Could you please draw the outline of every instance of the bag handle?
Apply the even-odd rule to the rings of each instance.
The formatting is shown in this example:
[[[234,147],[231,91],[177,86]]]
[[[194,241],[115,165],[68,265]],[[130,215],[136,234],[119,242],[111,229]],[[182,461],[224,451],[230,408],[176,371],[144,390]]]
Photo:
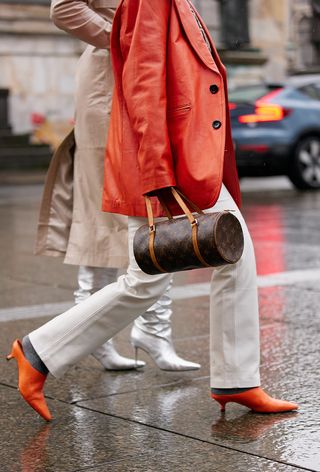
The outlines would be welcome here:
[[[177,188],[171,187],[171,188],[173,195],[181,208],[182,208],[186,215],[190,211],[187,207],[182,199],[184,199],[196,213],[200,214],[204,214],[204,212],[190,200],[179,190]]]
[[[212,267],[204,259],[201,254],[198,243],[198,222],[185,203],[184,200],[186,200],[192,209],[199,214],[204,214],[202,210],[181,193],[177,188],[170,187],[172,194],[176,201],[187,217],[192,228],[192,240],[195,253],[201,263],[205,267]],[[164,273],[166,272],[157,261],[154,248],[154,244],[156,229],[153,213],[151,200],[149,196],[145,195],[145,200],[148,218],[149,232],[149,250],[152,261],[155,266],[159,271]],[[169,220],[174,218],[173,217],[169,209],[161,197],[158,198]]]

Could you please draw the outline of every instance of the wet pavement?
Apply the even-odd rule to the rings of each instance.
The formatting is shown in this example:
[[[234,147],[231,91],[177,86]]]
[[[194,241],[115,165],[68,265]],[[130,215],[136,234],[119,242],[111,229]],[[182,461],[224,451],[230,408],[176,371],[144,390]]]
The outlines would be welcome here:
[[[193,271],[175,276],[173,329],[176,348],[180,354],[203,365],[199,371],[181,373],[160,371],[144,353],[141,357],[148,363],[140,372],[104,372],[93,358],[87,358],[60,380],[49,379],[46,388],[47,400],[56,420],[46,426],[20,398],[16,388],[16,370],[13,363],[7,363],[4,358],[12,339],[22,336],[60,311],[62,306],[71,302],[75,283],[76,267],[64,266],[59,259],[36,257],[32,254],[42,178],[24,184],[22,179],[0,185],[0,268],[0,472],[71,472],[79,471],[102,472],[168,471],[269,472],[320,471],[319,353],[320,349],[320,192],[298,193],[283,179],[244,180],[242,184],[244,197],[244,212],[254,240],[258,264],[261,326],[261,370],[263,386],[271,393],[298,402],[301,408],[298,413],[271,415],[252,414],[243,406],[228,404],[224,416],[209,397],[208,310],[209,300],[206,292],[211,270]],[[128,339],[131,328],[127,328],[115,338],[120,352],[126,355],[133,355]]]

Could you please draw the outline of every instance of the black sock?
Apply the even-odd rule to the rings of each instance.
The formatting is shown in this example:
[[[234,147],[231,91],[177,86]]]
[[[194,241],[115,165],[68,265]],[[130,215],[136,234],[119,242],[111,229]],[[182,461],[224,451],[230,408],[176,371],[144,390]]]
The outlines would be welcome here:
[[[49,371],[46,366],[38,355],[33,346],[29,338],[29,336],[25,336],[22,341],[22,345],[24,354],[26,358],[35,369],[41,373],[45,375],[46,375],[50,372]]]
[[[225,389],[219,388],[211,388],[211,393],[218,395],[225,395],[236,394],[244,392],[256,387],[250,387],[248,388],[229,388]]]

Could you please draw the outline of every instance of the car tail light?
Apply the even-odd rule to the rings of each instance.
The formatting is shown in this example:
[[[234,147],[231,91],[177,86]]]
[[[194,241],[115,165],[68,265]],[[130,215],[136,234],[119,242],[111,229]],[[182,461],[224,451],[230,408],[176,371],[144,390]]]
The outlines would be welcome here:
[[[256,101],[254,113],[241,115],[238,117],[239,123],[246,123],[271,122],[280,121],[290,114],[292,110],[284,108],[280,105],[271,103],[268,101],[271,100],[281,92],[282,88],[277,88]]]
[[[228,106],[229,104],[229,110],[233,110],[237,108],[237,105],[235,103],[231,103],[229,102]]]
[[[242,115],[238,117],[239,123],[248,123],[269,122],[280,121],[290,114],[291,110],[283,108],[279,105],[266,103],[256,103],[255,110],[253,114]]]

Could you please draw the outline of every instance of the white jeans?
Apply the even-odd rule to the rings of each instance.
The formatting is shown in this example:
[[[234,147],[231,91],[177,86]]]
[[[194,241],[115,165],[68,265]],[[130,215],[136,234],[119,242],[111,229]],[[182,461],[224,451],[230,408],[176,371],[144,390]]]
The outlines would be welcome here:
[[[149,275],[141,271],[137,265],[133,253],[133,239],[136,229],[146,222],[146,218],[136,217],[129,217],[128,223],[129,235],[129,251],[130,263],[126,274],[119,277],[117,281],[103,288],[81,303],[53,319],[29,335],[34,348],[53,375],[59,377],[72,365],[79,361],[116,334],[152,305],[162,295],[170,281],[171,274]],[[234,210],[242,225],[245,243],[243,255],[238,263],[220,268],[214,270],[211,287],[210,330],[211,379],[211,386],[217,388],[251,387],[260,385],[259,368],[259,326],[255,260],[252,242],[246,225],[239,210],[229,193],[223,185],[217,204],[211,210]]]

